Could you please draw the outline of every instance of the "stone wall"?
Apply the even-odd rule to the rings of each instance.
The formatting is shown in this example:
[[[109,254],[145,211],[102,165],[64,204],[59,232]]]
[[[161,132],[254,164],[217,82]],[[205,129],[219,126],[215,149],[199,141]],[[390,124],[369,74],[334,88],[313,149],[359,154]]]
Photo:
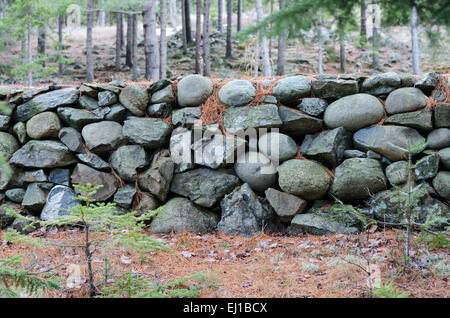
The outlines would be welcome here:
[[[427,147],[413,156],[415,195],[418,199],[418,222],[432,221],[438,229],[449,216],[450,186],[450,102],[448,78],[430,72],[420,77],[387,73],[367,78],[363,74],[324,75],[309,79],[301,75],[271,80],[265,79],[212,81],[199,75],[190,75],[176,81],[162,80],[147,87],[129,85],[116,81],[106,84],[83,84],[76,88],[51,87],[26,91],[8,87],[0,87],[0,154],[14,173],[8,174],[4,167],[0,172],[0,210],[1,226],[23,229],[23,222],[5,216],[5,207],[12,207],[45,220],[51,219],[76,204],[74,184],[105,185],[94,196],[99,201],[116,202],[118,211],[136,210],[142,212],[164,205],[162,212],[150,225],[153,233],[181,232],[185,230],[203,233],[216,229],[229,234],[252,235],[262,230],[320,234],[337,232],[352,233],[362,229],[359,219],[334,205],[335,199],[358,206],[369,216],[390,222],[402,222],[403,214],[399,198],[409,175],[405,150],[409,144],[428,143]]]

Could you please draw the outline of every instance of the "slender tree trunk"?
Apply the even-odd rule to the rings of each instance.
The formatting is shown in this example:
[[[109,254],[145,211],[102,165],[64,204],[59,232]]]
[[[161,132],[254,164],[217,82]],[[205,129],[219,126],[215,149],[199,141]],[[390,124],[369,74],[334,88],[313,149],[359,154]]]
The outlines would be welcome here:
[[[160,78],[164,78],[163,79],[167,77],[167,37],[166,33],[167,25],[167,0],[160,0]]]
[[[323,48],[322,29],[322,11],[323,10],[319,9],[319,14],[318,33],[318,47],[319,45],[318,52],[318,68],[319,74],[323,74]]]
[[[58,56],[61,60],[62,57],[63,43],[63,28],[64,20],[63,16],[58,16]],[[60,62],[58,64],[58,75],[61,76],[63,72],[63,64],[64,63]]]
[[[202,0],[196,0],[196,40],[195,61],[195,73],[200,75],[201,71],[201,60],[200,62],[201,56],[201,52],[200,54],[201,46],[201,18],[202,4]]]
[[[412,2],[411,15],[411,27],[412,49],[412,60],[413,74],[419,74],[420,72],[419,48],[418,37],[417,25],[418,21],[417,6],[417,0],[413,0]]]
[[[139,76],[138,63],[137,58],[138,42],[137,38],[138,28],[138,19],[137,14],[133,14],[132,18],[133,18],[132,42],[132,65],[133,63],[132,70],[132,74],[133,80],[137,80]],[[159,71],[159,67],[158,65],[158,69]]]
[[[225,58],[227,59],[231,59],[233,58],[232,53],[232,40],[231,42],[232,34],[232,0],[227,0],[227,27],[226,46],[226,54]]]
[[[38,40],[37,49],[39,57],[39,58],[43,58],[45,57],[46,47],[46,31],[45,27],[39,27],[38,30]],[[45,67],[45,60],[42,61],[42,66]]]
[[[105,25],[107,26],[111,25],[111,13],[110,11],[106,11],[105,14]]]
[[[277,75],[279,76],[284,75],[285,71],[285,55],[286,39],[285,35],[280,35],[278,39],[278,50],[277,71]],[[284,7],[284,0],[279,0],[279,8],[281,11]]]
[[[116,13],[116,39],[115,58],[115,69],[117,72],[120,71],[120,66],[121,50],[121,23],[122,17],[120,13]]]
[[[182,38],[183,50],[183,54],[186,54],[187,52],[187,42],[186,23],[186,1],[184,0],[180,0],[182,1],[181,5],[182,13]]]
[[[364,52],[366,44],[367,40],[367,36],[366,17],[366,11],[367,7],[366,4],[366,0],[361,0],[361,6],[360,11],[361,9],[360,33],[360,42],[361,48]]]
[[[270,61],[268,49],[267,44],[267,40],[266,36],[263,35],[261,38],[261,52],[262,60],[263,72],[264,76],[272,76],[271,64]],[[263,8],[262,4],[262,0],[256,0],[256,4],[257,18],[258,22],[261,22],[264,18]]]
[[[177,14],[177,9],[176,0],[170,0],[169,8],[169,12],[171,24],[174,29],[176,29],[177,25],[177,18],[176,20]]]
[[[87,26],[86,47],[86,56],[87,78],[87,82],[93,82],[94,78],[93,52],[92,51],[92,32],[94,16],[92,11],[94,7],[94,0],[88,0]]]
[[[272,37],[270,37],[269,42],[269,57],[271,60],[272,56]],[[273,14],[274,2],[274,0],[271,0],[270,5],[271,3],[270,10],[270,14]],[[270,28],[272,28],[272,24],[270,24]]]
[[[103,10],[102,9],[99,13],[99,26],[104,27],[105,25],[105,11]],[[101,0],[101,4],[103,8],[103,6],[105,1],[103,0]]]
[[[158,38],[156,30],[156,2],[153,0],[148,0],[148,3],[144,10],[144,24],[145,46],[145,56],[146,66],[145,75],[147,79],[151,79],[156,81],[159,80],[160,70],[160,66],[159,64],[160,60]]]
[[[120,34],[121,42],[121,50],[125,50],[126,48],[125,30],[126,21],[125,14],[121,13],[120,12],[121,19],[120,24],[121,28],[121,36]]]
[[[32,39],[31,32],[32,32],[31,27],[31,23],[29,19],[27,22],[26,29],[27,27],[27,56],[28,76],[28,86],[31,87],[32,87],[33,82],[32,65],[32,52],[31,37]]]
[[[133,62],[132,60],[133,32],[133,15],[131,14],[127,14],[127,31],[126,56],[126,60],[125,65],[128,67],[132,67]]]
[[[258,77],[259,75],[259,68],[261,53],[259,40],[259,36],[256,37],[255,46],[255,60],[254,73],[253,75],[254,77]]]
[[[223,0],[218,0],[218,32],[223,33]]]
[[[344,35],[341,33],[339,36],[340,54],[340,71],[341,73],[345,73],[346,61],[345,50],[345,46]]]
[[[190,0],[185,0],[186,6],[185,15],[186,13],[186,40],[188,44],[192,43],[193,41],[192,37],[191,24],[190,14],[191,10],[191,5]]]
[[[203,33],[203,39],[204,61],[204,70],[203,75],[206,76],[211,76],[211,69],[210,48],[209,27],[210,4],[210,0],[204,0],[204,12]]]
[[[242,28],[242,0],[238,0],[237,3],[237,32],[240,32]]]
[[[372,67],[376,69],[379,65],[378,46],[378,34],[376,22],[377,22],[376,17],[376,8],[377,2],[378,1],[374,0],[372,2],[372,16],[373,14],[372,21],[373,26],[372,37]]]

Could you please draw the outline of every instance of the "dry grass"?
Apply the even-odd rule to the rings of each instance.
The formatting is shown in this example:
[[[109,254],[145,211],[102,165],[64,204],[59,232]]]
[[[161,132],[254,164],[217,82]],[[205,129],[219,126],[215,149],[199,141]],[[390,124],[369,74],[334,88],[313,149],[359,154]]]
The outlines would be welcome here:
[[[155,236],[165,241],[175,253],[160,252],[155,255],[147,255],[150,261],[140,262],[139,255],[118,249],[107,252],[116,273],[125,273],[132,269],[135,273],[157,278],[163,282],[179,277],[202,271],[206,273],[207,281],[199,284],[203,286],[200,297],[368,297],[368,291],[365,274],[355,266],[347,264],[330,267],[325,264],[336,255],[349,255],[359,242],[357,236],[332,235],[319,237],[307,235],[302,235],[295,237],[261,234],[251,238],[234,237],[214,232],[206,235],[199,235],[188,233]],[[33,250],[19,244],[9,244],[3,246],[0,252],[0,259],[18,254],[26,254],[26,265],[31,269],[37,270],[66,263],[53,272],[62,279],[62,283],[70,274],[71,264],[84,265],[80,251],[68,248],[59,248],[53,247],[42,250]],[[394,280],[398,288],[414,297],[448,297],[448,283],[446,279],[435,275],[429,278],[404,275]],[[393,231],[372,233],[370,238],[378,244],[374,249],[375,256],[387,256],[395,246],[394,242],[397,233]],[[88,297],[86,275],[83,275],[83,285],[79,288],[65,288],[59,292],[50,292],[47,297]],[[60,230],[56,233],[42,233],[50,239],[69,239],[81,242],[84,234],[76,230],[64,231]],[[377,262],[381,269],[384,280],[395,272],[390,261]],[[94,258],[94,268],[97,279],[101,279],[102,256],[98,254]],[[312,263],[319,266],[319,271],[313,274],[302,271],[302,263]],[[122,264],[120,258],[123,254],[133,262],[129,265]],[[181,256],[183,251],[193,253],[192,257]],[[336,248],[331,252],[330,247]]]

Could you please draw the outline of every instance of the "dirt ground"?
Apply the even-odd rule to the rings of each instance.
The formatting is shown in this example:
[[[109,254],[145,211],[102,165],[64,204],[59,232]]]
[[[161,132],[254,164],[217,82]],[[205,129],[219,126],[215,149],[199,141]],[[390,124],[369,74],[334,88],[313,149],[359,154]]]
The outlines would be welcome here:
[[[113,272],[118,275],[129,273],[130,269],[138,277],[152,277],[163,283],[168,282],[177,277],[186,276],[200,272],[204,273],[202,281],[188,281],[185,287],[194,284],[201,287],[200,298],[267,297],[275,298],[346,297],[357,298],[370,296],[369,290],[366,259],[370,259],[370,270],[373,284],[393,284],[398,291],[412,297],[449,297],[448,267],[449,249],[429,250],[422,245],[417,245],[413,248],[411,265],[406,268],[400,262],[404,244],[403,233],[392,230],[373,231],[367,235],[334,235],[322,236],[300,235],[295,237],[278,234],[269,235],[263,234],[250,238],[228,236],[215,232],[204,235],[186,233],[170,235],[153,235],[171,249],[173,253],[161,252],[145,255],[149,259],[141,263],[139,255],[118,248],[107,254],[113,266]],[[82,251],[71,248],[52,247],[41,249],[31,248],[21,244],[2,242],[0,253],[0,258],[6,258],[18,254],[24,254],[24,266],[30,270],[39,272],[55,267],[51,272],[60,278],[61,291],[52,291],[40,297],[71,298],[88,296],[87,280]],[[34,236],[44,236],[51,240],[81,240],[84,235],[77,230],[48,230],[42,229],[30,234]],[[72,277],[73,271],[77,266],[81,266],[81,286],[66,286],[67,277]],[[93,262],[97,280],[101,279],[103,264],[102,252],[97,252],[94,256]],[[443,272],[442,267],[425,265],[427,257],[447,264]]]

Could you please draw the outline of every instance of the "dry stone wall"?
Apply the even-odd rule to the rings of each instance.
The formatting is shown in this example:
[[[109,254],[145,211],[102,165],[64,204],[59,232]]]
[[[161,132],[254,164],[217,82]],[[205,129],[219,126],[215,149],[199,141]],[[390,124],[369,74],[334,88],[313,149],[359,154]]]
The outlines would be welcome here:
[[[154,233],[189,231],[204,233],[217,229],[228,234],[251,236],[262,230],[317,234],[358,232],[362,225],[357,217],[333,204],[337,200],[360,207],[367,216],[390,222],[401,222],[404,217],[399,198],[408,179],[407,145],[428,142],[426,149],[413,156],[418,222],[431,222],[433,227],[439,228],[449,221],[450,181],[450,99],[447,77],[429,72],[420,77],[385,73],[366,78],[363,74],[321,75],[311,79],[300,75],[279,79],[227,80],[224,86],[199,75],[190,75],[176,81],[162,80],[145,87],[115,81],[108,84],[83,84],[75,88],[51,87],[25,91],[9,87],[0,87],[0,156],[8,162],[0,171],[0,211],[1,227],[24,228],[23,221],[5,215],[5,209],[10,207],[44,220],[52,219],[76,204],[74,184],[104,185],[95,195],[96,200],[116,203],[118,212],[153,210],[164,204],[163,212],[149,225]],[[217,118],[215,123],[201,124],[203,118]],[[6,166],[14,173],[8,175]]]

